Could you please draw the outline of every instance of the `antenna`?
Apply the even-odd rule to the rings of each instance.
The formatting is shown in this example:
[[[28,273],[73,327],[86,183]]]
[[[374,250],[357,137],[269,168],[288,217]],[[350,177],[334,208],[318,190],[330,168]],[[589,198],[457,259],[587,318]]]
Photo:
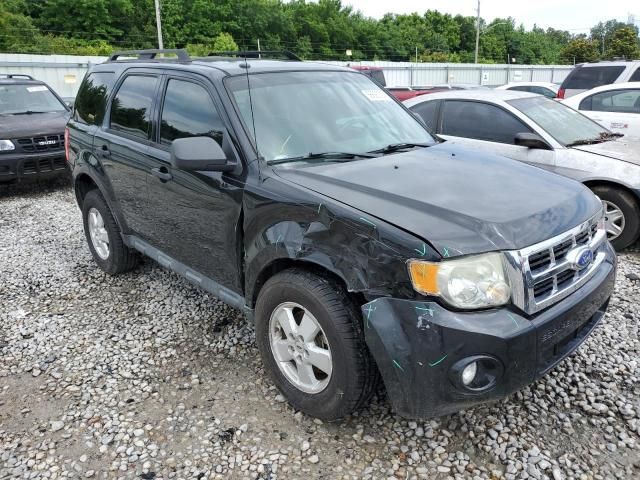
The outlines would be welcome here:
[[[244,60],[244,64],[242,66],[245,70],[248,92],[251,115],[253,133],[258,162],[258,168],[260,171],[260,162],[259,162],[261,155],[259,150],[256,130],[255,123],[255,117],[253,109],[250,80],[249,73],[248,73],[250,66],[247,61],[247,57],[245,54]]]

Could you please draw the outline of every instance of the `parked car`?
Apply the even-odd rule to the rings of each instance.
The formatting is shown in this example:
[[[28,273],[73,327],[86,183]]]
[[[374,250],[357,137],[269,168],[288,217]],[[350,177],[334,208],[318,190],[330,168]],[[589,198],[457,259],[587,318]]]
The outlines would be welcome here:
[[[0,74],[0,183],[50,178],[68,173],[64,152],[64,129],[69,116],[69,109],[58,95],[46,84],[27,75],[17,74]]]
[[[475,151],[487,151],[535,165],[572,178],[585,184],[602,199],[606,212],[606,230],[615,248],[622,249],[634,243],[640,234],[640,142],[622,138],[563,104],[532,93],[498,90],[487,91],[462,91],[437,93],[405,102],[408,108],[422,118],[431,130],[443,138],[471,148]]]
[[[256,339],[266,371],[294,408],[324,419],[337,419],[366,404],[381,377],[395,410],[404,416],[429,418],[506,396],[549,371],[586,339],[605,313],[614,286],[616,258],[604,231],[602,204],[587,188],[569,179],[504,158],[437,141],[420,122],[371,79],[348,68],[315,63],[237,58],[191,59],[185,51],[177,51],[177,60],[159,59],[157,50],[136,52],[138,60],[122,60],[114,53],[106,63],[91,67],[77,95],[76,114],[68,124],[68,152],[87,241],[97,266],[112,275],[135,268],[139,251],[245,313],[255,323]]]
[[[457,90],[475,90],[480,89],[480,90],[490,88],[483,85],[462,83],[449,83],[445,84],[439,84],[419,86],[412,86],[413,89],[420,90],[430,91]]]
[[[377,83],[382,87],[386,87],[386,81],[384,73],[383,68],[379,67],[366,66],[360,65],[349,65],[349,67],[353,69],[358,71],[366,76],[370,77],[371,79]]]
[[[599,61],[601,62],[579,64],[572,70],[562,83],[558,92],[558,98],[563,99],[570,97],[599,86],[617,83],[634,82],[640,81],[640,61]]]
[[[521,91],[539,94],[549,98],[556,98],[559,90],[559,85],[549,82],[512,82],[495,88],[499,90],[510,90]]]
[[[425,90],[415,89],[411,87],[387,87],[386,90],[397,99],[401,101],[407,100],[424,94],[431,93],[429,90]]]
[[[618,83],[595,88],[561,101],[565,104],[577,110],[612,131],[640,139],[640,82],[631,82],[627,83]]]

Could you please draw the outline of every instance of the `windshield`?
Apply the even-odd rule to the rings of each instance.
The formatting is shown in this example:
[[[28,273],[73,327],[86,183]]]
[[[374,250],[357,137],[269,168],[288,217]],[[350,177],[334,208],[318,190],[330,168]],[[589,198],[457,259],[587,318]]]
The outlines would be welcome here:
[[[0,114],[16,114],[32,112],[47,112],[64,111],[67,109],[45,85],[31,84],[13,84],[9,85],[0,85]]]
[[[247,88],[247,76],[232,77],[225,83],[240,112],[248,133],[253,137],[254,125],[259,153],[268,161],[307,156],[311,153],[338,152],[366,153],[398,143],[433,144],[434,140],[419,122],[370,79],[357,73],[341,72],[284,72],[249,75],[251,90],[251,105]],[[252,107],[254,116],[253,123],[251,114]]]
[[[507,102],[528,117],[565,147],[582,142],[593,142],[601,140],[610,132],[604,127],[598,124],[576,111],[556,101],[540,96],[511,100]]]

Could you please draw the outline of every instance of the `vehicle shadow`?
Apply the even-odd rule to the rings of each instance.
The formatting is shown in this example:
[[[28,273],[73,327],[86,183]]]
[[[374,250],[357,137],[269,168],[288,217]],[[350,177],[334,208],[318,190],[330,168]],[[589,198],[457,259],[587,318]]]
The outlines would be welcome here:
[[[52,179],[44,180],[39,180],[16,183],[0,183],[0,200],[7,198],[19,196],[27,196],[35,194],[43,194],[52,193],[60,190],[69,189],[71,186],[71,180],[70,175],[66,174]]]

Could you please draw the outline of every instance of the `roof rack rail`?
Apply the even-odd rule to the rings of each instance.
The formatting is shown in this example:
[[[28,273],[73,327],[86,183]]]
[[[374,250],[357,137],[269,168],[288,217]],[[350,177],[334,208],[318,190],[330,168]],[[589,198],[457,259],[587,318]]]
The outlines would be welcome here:
[[[157,60],[157,56],[161,54],[172,54],[176,55],[178,61],[190,61],[191,58],[186,50],[182,49],[148,49],[146,50],[133,50],[116,52],[109,56],[107,63],[116,62],[121,57],[136,57],[137,60]],[[162,60],[173,60],[175,59],[168,58]]]
[[[285,50],[268,50],[264,51],[252,50],[247,50],[243,51],[224,51],[210,52],[207,56],[233,57],[250,58],[254,58],[256,59],[266,57],[272,58],[281,57],[286,60],[299,61],[303,61],[302,59],[292,52]]]
[[[0,78],[8,78],[6,79],[21,78],[30,80],[34,80],[34,79],[31,75],[23,74],[13,74],[9,73],[9,74],[0,73]]]

